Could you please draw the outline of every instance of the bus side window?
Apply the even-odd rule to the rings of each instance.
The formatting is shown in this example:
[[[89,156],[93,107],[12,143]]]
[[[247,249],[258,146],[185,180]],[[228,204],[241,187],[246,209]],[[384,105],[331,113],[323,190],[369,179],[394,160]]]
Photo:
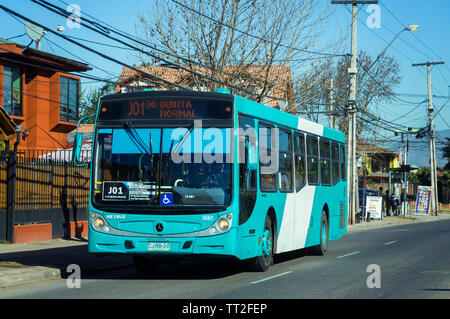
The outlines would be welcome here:
[[[321,181],[322,185],[331,185],[331,162],[330,145],[330,141],[322,138],[320,140],[320,163]]]
[[[280,187],[280,191],[284,191],[286,192],[293,191],[293,174],[292,151],[292,135],[290,132],[279,129],[279,169]]]
[[[307,163],[308,179],[308,183],[310,184],[317,185],[319,182],[319,156],[318,143],[317,138],[312,136],[308,136],[307,139]]]
[[[239,126],[240,130],[239,137],[239,184],[239,190],[256,190],[257,184],[257,164],[253,162],[256,161],[255,155],[256,151],[256,140],[254,126],[254,120],[255,119],[241,115],[239,117]]]
[[[266,191],[273,192],[277,190],[277,161],[278,159],[274,151],[276,150],[275,139],[276,135],[275,133],[277,129],[261,124],[259,126],[258,137],[260,168],[260,185],[261,191]]]
[[[305,140],[303,134],[295,133],[294,138],[294,153],[295,159],[294,157],[295,167],[295,180],[296,190],[299,191],[302,186],[306,184],[305,165],[305,144],[304,146]]]
[[[346,180],[346,163],[345,144],[340,144],[340,156],[341,174],[341,178],[342,180]]]
[[[333,142],[332,145],[332,168],[333,184],[336,184],[340,179],[340,174],[339,169],[340,171],[339,152],[339,146],[337,143]]]

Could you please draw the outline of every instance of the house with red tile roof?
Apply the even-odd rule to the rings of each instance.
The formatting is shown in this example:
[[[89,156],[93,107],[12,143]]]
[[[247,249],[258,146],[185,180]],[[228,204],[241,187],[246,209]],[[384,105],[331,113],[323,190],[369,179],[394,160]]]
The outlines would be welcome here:
[[[288,111],[294,110],[293,95],[293,87],[290,66],[274,65],[270,67],[253,65],[245,66],[225,66],[219,70],[213,71],[204,67],[184,67],[185,69],[171,65],[153,65],[151,66],[136,66],[135,68],[142,71],[143,73],[138,72],[130,68],[124,67],[119,80],[119,84],[116,88],[116,93],[121,93],[136,91],[146,88],[150,88],[156,90],[161,90],[174,89],[167,84],[152,77],[144,75],[145,73],[181,86],[200,91],[208,91],[210,79],[199,76],[199,74],[216,79],[225,84],[213,83],[219,87],[233,86],[243,88],[246,92],[251,92],[256,96],[260,95],[263,90],[265,92],[260,102],[269,106],[282,109]],[[184,70],[187,69],[192,69],[195,73]],[[218,77],[217,74],[223,74]],[[234,91],[232,87],[230,90]]]

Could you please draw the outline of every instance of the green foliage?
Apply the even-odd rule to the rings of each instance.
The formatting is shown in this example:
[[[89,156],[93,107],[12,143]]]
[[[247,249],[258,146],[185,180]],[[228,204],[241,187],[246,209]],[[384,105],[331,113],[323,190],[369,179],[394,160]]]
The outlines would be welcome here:
[[[431,185],[431,177],[430,170],[428,167],[422,166],[414,173],[409,174],[409,181],[412,183],[420,185]]]
[[[450,138],[446,138],[447,140],[444,147],[443,148],[443,155],[446,159],[447,157],[447,163],[444,168],[446,170],[450,170]]]
[[[92,115],[96,112],[99,100],[102,96],[114,93],[115,87],[116,89],[116,84],[112,83],[107,83],[102,86],[98,88],[89,90],[89,92],[83,92],[81,99],[81,105],[83,105],[81,112],[80,118],[84,116]]]

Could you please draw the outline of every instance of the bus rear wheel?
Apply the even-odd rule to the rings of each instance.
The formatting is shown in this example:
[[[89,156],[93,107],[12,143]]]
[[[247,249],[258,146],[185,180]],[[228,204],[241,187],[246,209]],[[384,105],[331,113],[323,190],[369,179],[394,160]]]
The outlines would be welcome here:
[[[312,247],[310,249],[311,254],[316,255],[325,255],[326,252],[328,248],[329,232],[329,225],[325,210],[324,212],[323,210],[322,213],[320,225],[320,244]]]
[[[261,240],[262,250],[262,254],[259,256],[254,258],[249,261],[249,267],[251,271],[264,272],[268,270],[273,263],[273,245],[274,247],[273,225],[272,221],[269,215],[267,215],[265,221],[263,233]]]

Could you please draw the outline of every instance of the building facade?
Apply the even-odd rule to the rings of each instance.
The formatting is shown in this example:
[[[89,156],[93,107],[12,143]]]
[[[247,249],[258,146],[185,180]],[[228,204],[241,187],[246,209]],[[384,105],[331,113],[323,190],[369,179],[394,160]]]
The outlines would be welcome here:
[[[151,66],[139,66],[133,67],[143,72],[142,73],[124,66],[115,93],[121,93],[139,91],[148,88],[156,90],[164,90],[173,89],[168,84],[157,80],[157,78],[197,91],[208,91],[211,86],[224,87],[228,85],[241,88],[246,92],[252,93],[250,99],[261,96],[260,103],[289,112],[294,112],[294,100],[293,87],[290,66],[274,65],[270,67],[253,65],[245,66],[225,66],[213,76],[212,71],[204,67],[199,67],[193,68],[194,74],[178,67],[166,65],[153,65]],[[223,83],[222,85],[205,78],[199,77],[195,73],[202,74]],[[146,76],[145,72],[155,77]],[[221,77],[216,75],[221,73]],[[189,69],[192,67],[185,67]]]
[[[5,40],[0,39],[0,103],[14,122],[22,132],[22,138],[19,145],[19,150],[53,150],[67,147],[67,133],[76,128],[78,115],[80,96],[80,78],[69,73],[72,72],[84,72],[92,69],[86,64]]]

